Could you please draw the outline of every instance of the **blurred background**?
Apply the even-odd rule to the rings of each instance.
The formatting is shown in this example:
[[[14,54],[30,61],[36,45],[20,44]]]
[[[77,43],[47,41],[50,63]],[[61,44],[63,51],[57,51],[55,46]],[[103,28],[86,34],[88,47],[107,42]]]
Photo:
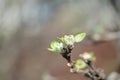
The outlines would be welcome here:
[[[0,0],[0,80],[82,80],[88,80],[79,74],[80,75],[70,73],[68,68],[66,65],[66,61],[61,56],[57,54],[53,54],[47,50],[51,41],[66,34],[75,34],[83,32],[87,32],[87,36],[85,40],[79,44],[76,44],[76,46],[72,53],[73,59],[77,59],[79,54],[83,52],[94,52],[97,58],[96,62],[95,63],[96,67],[98,67],[104,69],[105,73],[108,77],[113,74],[112,78],[117,75],[119,76],[120,68],[120,4],[120,0]],[[113,79],[109,78],[109,80],[119,80],[115,77],[117,79]]]

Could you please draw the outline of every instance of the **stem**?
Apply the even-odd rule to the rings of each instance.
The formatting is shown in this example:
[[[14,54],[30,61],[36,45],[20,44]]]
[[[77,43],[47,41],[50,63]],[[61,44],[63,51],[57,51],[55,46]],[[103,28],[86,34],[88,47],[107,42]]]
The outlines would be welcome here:
[[[105,77],[105,75],[102,70],[95,68],[94,65],[93,65],[91,60],[86,60],[82,58],[84,62],[88,65],[88,68],[84,70],[77,70],[75,67],[75,62],[74,61],[70,61],[72,62],[67,64],[70,69],[70,72],[75,73],[80,73],[85,74],[83,75],[91,80],[106,80]]]
[[[67,66],[70,68],[70,72],[75,73],[80,73],[85,74],[83,75],[91,80],[106,80],[105,78],[105,74],[101,71],[103,70],[100,70],[94,67],[94,65],[93,65],[91,60],[85,59],[83,57],[79,57],[89,66],[87,66],[88,68],[84,70],[77,70],[75,66],[75,62],[71,59],[71,51],[73,50],[74,46],[72,45],[68,45],[67,48],[63,49],[66,51],[63,53],[62,52],[62,57],[66,59],[68,63],[67,62]]]
[[[66,59],[68,63],[71,63],[72,62],[71,57],[71,51],[73,50],[74,46],[73,45],[69,45],[68,44],[67,49],[63,49],[66,51],[63,53],[62,52],[62,56]]]
[[[105,75],[102,70],[95,68],[94,65],[93,65],[91,60],[84,60],[84,61],[88,66],[88,72],[85,74],[89,75],[88,78],[90,78],[92,80],[105,80]]]

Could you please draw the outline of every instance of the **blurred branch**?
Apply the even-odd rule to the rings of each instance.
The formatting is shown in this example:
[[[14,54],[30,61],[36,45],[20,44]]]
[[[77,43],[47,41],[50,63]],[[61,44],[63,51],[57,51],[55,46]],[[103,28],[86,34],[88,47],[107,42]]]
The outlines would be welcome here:
[[[90,41],[91,39],[93,43],[105,41],[115,40],[120,39],[120,38],[119,34],[120,36],[120,31],[116,32],[106,32],[101,34],[97,34],[89,35],[88,38]]]

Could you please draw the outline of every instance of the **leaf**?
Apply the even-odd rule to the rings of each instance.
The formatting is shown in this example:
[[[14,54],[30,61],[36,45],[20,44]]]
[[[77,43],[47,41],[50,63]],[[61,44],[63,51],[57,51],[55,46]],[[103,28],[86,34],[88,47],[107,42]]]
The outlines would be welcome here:
[[[53,50],[55,47],[59,45],[59,42],[55,41],[52,41],[50,45],[50,46]]]
[[[65,35],[64,38],[64,42],[68,45],[73,45],[75,41],[74,40],[74,36],[72,35]]]
[[[75,64],[75,67],[78,69],[82,69],[88,66],[86,64],[83,60],[79,59],[78,59]]]
[[[55,52],[55,50],[50,48],[47,49],[50,51]]]
[[[75,42],[79,42],[83,40],[86,36],[86,33],[79,33],[81,34],[77,34],[75,37]]]
[[[63,47],[64,49],[64,44],[63,43],[59,43],[59,45],[55,46],[55,51],[59,53],[63,53],[64,52]]]
[[[91,56],[91,60],[94,61],[96,60],[96,57],[95,57],[93,52],[90,52],[89,55]]]
[[[64,51],[65,50],[62,48],[66,48],[66,44],[65,46],[62,42],[54,41],[52,41],[50,45],[51,48],[47,48],[49,49],[47,50],[58,53],[63,53]]]
[[[65,43],[64,38],[62,36],[61,38],[57,38],[58,43],[59,42],[61,42]]]
[[[63,42],[64,42],[64,38],[62,37],[59,39]]]

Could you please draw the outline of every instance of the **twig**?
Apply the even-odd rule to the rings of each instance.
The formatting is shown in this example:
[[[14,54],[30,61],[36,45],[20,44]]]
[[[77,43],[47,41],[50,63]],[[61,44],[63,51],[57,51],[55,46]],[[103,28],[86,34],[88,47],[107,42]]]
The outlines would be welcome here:
[[[87,64],[87,69],[83,70],[80,70],[76,69],[75,64],[75,60],[74,62],[71,58],[71,51],[73,50],[74,46],[69,45],[67,50],[66,48],[64,53],[62,53],[62,55],[67,61],[68,62],[67,65],[70,69],[70,72],[74,73],[78,73],[85,74],[83,75],[91,80],[106,80],[105,77],[105,73],[104,75],[103,70],[98,69],[93,66],[95,65],[93,65],[91,60],[85,59],[83,57],[79,57]]]

